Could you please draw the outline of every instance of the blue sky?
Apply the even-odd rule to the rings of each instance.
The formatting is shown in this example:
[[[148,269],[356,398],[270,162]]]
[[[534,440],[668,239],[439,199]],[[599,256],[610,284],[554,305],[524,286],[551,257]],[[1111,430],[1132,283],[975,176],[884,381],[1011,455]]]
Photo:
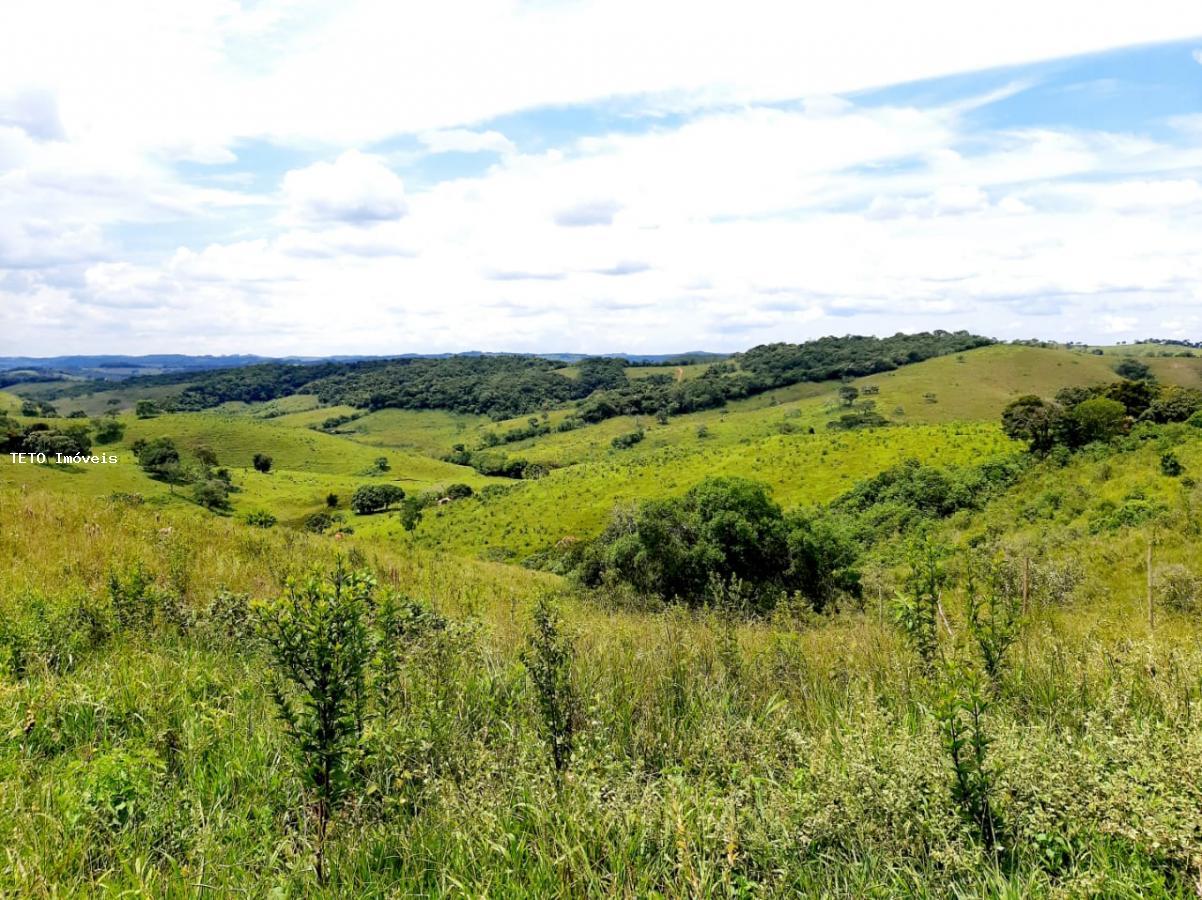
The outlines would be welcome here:
[[[1143,5],[1015,2],[984,16],[941,1],[896,7],[864,0],[809,14],[755,1],[733,11],[678,3],[511,2],[427,4],[222,1],[198,4],[49,4],[25,11],[0,37],[0,355],[78,352],[376,353],[480,349],[666,352],[698,348],[725,350],[833,333],[965,328],[997,336],[1116,342],[1150,336],[1202,338],[1202,6],[1166,0]]]

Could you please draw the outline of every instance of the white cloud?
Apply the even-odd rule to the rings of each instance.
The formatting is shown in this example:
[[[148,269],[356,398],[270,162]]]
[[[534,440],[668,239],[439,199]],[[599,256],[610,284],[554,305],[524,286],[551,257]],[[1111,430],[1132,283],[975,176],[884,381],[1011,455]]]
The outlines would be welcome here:
[[[332,5],[309,0],[153,4],[17,3],[0,38],[0,312],[6,338],[47,348],[188,348],[293,353],[482,348],[641,349],[727,348],[824,331],[912,328],[946,327],[953,316],[981,331],[1014,329],[1015,315],[1058,314],[1046,331],[1154,328],[1158,316],[1182,320],[1201,303],[1202,234],[1197,115],[1173,120],[1180,140],[1054,127],[983,132],[966,122],[971,109],[1027,89],[1024,81],[946,107],[864,107],[834,94],[885,84],[1202,33],[1202,6],[1185,0],[1151,0],[1144,4],[1019,1],[984,17],[979,5],[937,0],[902,6],[863,0],[821,8],[757,0],[739,6],[600,0],[553,4],[519,2],[407,4],[368,0]],[[520,141],[480,124],[502,114],[597,101],[611,114],[675,111],[649,131]],[[389,166],[389,138],[415,136],[426,153],[489,153],[484,174],[409,189]],[[257,140],[316,161],[268,185],[232,168]]]
[[[307,167],[290,171],[284,177],[282,187],[289,214],[294,220],[338,221],[352,223],[372,222],[398,219],[408,211],[403,182],[380,158],[349,149],[331,163],[319,162]]]
[[[512,142],[502,134],[494,130],[480,132],[467,129],[457,128],[425,132],[419,136],[421,143],[433,153],[460,152],[469,153],[488,152],[506,155],[513,153],[516,149]]]

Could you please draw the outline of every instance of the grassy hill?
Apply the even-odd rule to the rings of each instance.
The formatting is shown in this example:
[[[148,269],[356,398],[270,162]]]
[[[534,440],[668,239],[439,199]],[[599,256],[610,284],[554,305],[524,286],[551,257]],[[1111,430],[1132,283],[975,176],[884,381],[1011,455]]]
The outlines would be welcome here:
[[[945,524],[964,539],[1000,528],[1081,567],[1083,582],[1070,598],[1039,593],[987,713],[989,778],[1008,847],[1003,861],[986,851],[953,799],[951,767],[938,711],[948,691],[869,604],[827,616],[740,621],[719,613],[609,608],[585,597],[562,596],[584,716],[567,778],[551,776],[535,690],[521,662],[534,598],[563,588],[554,576],[397,545],[364,531],[340,541],[277,529],[263,532],[185,506],[150,508],[60,491],[1,489],[0,551],[0,838],[6,843],[0,890],[18,896],[85,893],[230,894],[247,886],[302,895],[740,896],[750,888],[776,896],[1187,896],[1195,877],[1202,737],[1194,710],[1202,695],[1202,654],[1197,618],[1162,608],[1151,628],[1142,597],[1143,528],[1090,532],[1091,510],[1136,494],[1165,504],[1157,560],[1188,563],[1197,544],[1196,489],[1157,473],[1158,443],[1041,465],[983,511]],[[374,571],[382,588],[434,605],[447,624],[403,633],[401,669],[385,684],[393,702],[372,717],[365,793],[335,823],[329,850],[331,881],[322,888],[313,880],[311,835],[290,742],[266,690],[271,663],[239,619],[243,595],[273,597],[289,573],[332,567],[339,553]],[[796,496],[822,496],[869,452],[894,455],[953,432],[946,425],[862,434],[795,438]],[[949,630],[940,639],[948,655],[973,653],[959,588],[943,596]],[[1202,471],[1202,440],[1185,430],[1165,437],[1191,471]],[[145,619],[120,619],[118,602],[136,584]],[[970,431],[944,453],[963,459],[983,436]],[[281,457],[304,471],[306,454],[281,444]],[[790,437],[777,435],[772,446],[783,456]]]
[[[495,497],[465,500],[430,511],[417,530],[417,540],[425,545],[518,559],[549,547],[566,537],[592,537],[605,525],[615,505],[679,494],[709,475],[739,475],[769,484],[777,501],[787,506],[824,503],[899,460],[911,457],[938,464],[961,464],[1014,452],[1016,447],[996,426],[967,424],[960,426],[917,426],[859,432],[780,435],[715,448],[694,438],[691,447],[672,447],[627,458],[618,453],[602,461],[583,463],[555,471],[540,480],[516,483]]]
[[[358,411],[304,394],[125,422],[116,465],[0,465],[0,896],[268,894],[272,896],[719,897],[1187,897],[1196,894],[1202,856],[1202,568],[1202,427],[1161,425],[1036,459],[1000,432],[999,412],[1015,396],[1114,380],[1114,354],[994,345],[853,381],[894,425],[838,432],[840,382],[800,383],[659,423],[654,417],[622,417],[497,448],[555,468],[538,480],[491,479],[438,457],[527,422],[432,410],[375,410],[324,434],[313,426]],[[907,493],[879,501],[923,516],[856,537],[861,587],[820,609],[801,593],[751,616],[735,583],[694,607],[642,596],[613,581],[591,592],[569,579],[512,564],[564,541],[594,537],[617,507],[680,496],[708,475],[735,475],[765,483],[778,504],[815,510],[909,458],[927,463]],[[330,880],[316,882],[314,796],[269,686],[288,686],[288,672],[264,642],[290,578],[327,577],[338,566],[369,572],[375,593],[353,609],[364,623],[369,656],[346,785],[326,846]],[[210,514],[133,463],[132,442],[170,436],[189,462],[206,446],[233,472],[232,514]],[[357,485],[390,483],[416,494],[469,483],[475,496],[427,507],[415,532],[405,531],[397,514],[352,515],[345,504]],[[940,474],[1019,457],[1013,476],[939,513]],[[334,492],[349,530],[312,535],[296,527]],[[1197,385],[1202,359],[1145,357],[1162,382]],[[552,700],[570,712],[572,750],[558,773],[549,742]],[[921,576],[936,579],[929,658],[916,640]],[[249,527],[244,512],[271,511],[276,528]],[[643,441],[615,450],[612,440],[639,427]],[[559,620],[537,620],[535,606],[550,598]],[[991,846],[979,815],[984,802],[997,831]],[[251,468],[256,452],[274,458],[269,475]],[[0,400],[14,409],[23,386]]]

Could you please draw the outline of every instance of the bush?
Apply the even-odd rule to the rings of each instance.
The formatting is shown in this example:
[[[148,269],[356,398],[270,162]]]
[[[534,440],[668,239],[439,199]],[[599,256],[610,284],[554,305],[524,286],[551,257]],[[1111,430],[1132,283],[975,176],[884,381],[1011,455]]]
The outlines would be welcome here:
[[[582,553],[575,573],[584,585],[596,587],[613,578],[642,594],[697,605],[708,602],[711,582],[731,583],[735,579],[744,582],[754,611],[770,610],[782,591],[802,591],[818,609],[840,592],[858,593],[859,576],[854,567],[857,550],[850,533],[839,521],[803,512],[786,517],[763,484],[739,478],[708,478],[676,499],[647,501],[632,510],[617,510],[604,533]]]
[[[277,522],[277,518],[269,512],[261,510],[257,510],[247,514],[246,519],[247,524],[251,526],[263,528],[272,528]]]
[[[523,661],[535,689],[544,737],[557,775],[563,774],[570,762],[581,717],[581,706],[573,679],[574,648],[571,638],[566,634],[557,610],[546,597],[540,597],[534,611],[534,630],[529,639]]]
[[[229,486],[227,482],[218,478],[211,478],[197,483],[193,489],[194,499],[200,505],[210,510],[226,510],[230,508],[229,496]]]
[[[469,485],[461,483],[455,483],[448,486],[443,495],[453,500],[464,499],[473,496],[473,490]]]
[[[259,627],[272,661],[272,694],[289,739],[301,780],[311,801],[307,808],[316,825],[316,872],[319,883],[326,883],[325,846],[331,820],[346,798],[355,793],[360,779],[359,756],[365,705],[365,677],[371,653],[365,619],[375,582],[367,575],[348,574],[339,568],[328,580],[313,576],[302,582],[290,582],[283,596],[260,611]]]
[[[324,510],[309,514],[304,519],[302,523],[304,530],[317,534],[322,534],[335,524],[337,520],[334,515]]]
[[[1169,477],[1177,477],[1183,474],[1185,470],[1184,466],[1172,451],[1168,451],[1161,455],[1159,463],[1161,473]]]
[[[1185,566],[1178,564],[1173,564],[1158,567],[1154,574],[1154,584],[1155,594],[1160,604],[1169,609],[1184,613],[1192,613],[1198,610],[1200,597],[1202,599],[1202,579]]]
[[[613,438],[610,445],[615,449],[621,450],[630,448],[641,442],[645,436],[644,430],[641,428],[635,431],[619,435]]]
[[[272,469],[273,461],[271,457],[261,453],[256,453],[253,458],[252,463],[254,469],[259,472],[266,474]]]

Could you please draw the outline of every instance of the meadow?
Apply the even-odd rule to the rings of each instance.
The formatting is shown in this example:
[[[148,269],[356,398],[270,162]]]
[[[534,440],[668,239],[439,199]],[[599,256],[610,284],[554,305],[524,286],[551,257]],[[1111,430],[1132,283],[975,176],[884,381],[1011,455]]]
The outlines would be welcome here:
[[[852,380],[894,425],[843,431],[826,427],[842,413],[837,383],[803,383],[668,420],[617,418],[504,446],[504,451],[555,464],[539,479],[490,478],[440,457],[508,423],[438,410],[377,410],[326,433],[313,427],[344,411],[304,396],[140,419],[124,411],[119,465],[0,466],[0,895],[607,897],[1191,897],[1202,893],[1202,603],[1198,548],[1202,527],[1202,429],[1188,424],[1141,426],[1115,441],[1037,458],[1001,430],[1000,412],[1015,396],[1114,380],[1111,355],[998,345]],[[818,612],[800,596],[783,596],[772,611],[748,616],[734,581],[700,603],[673,603],[516,564],[571,541],[588,543],[620,509],[679,496],[707,476],[738,476],[766,484],[781,507],[817,511],[908,458],[945,473],[1013,464],[1013,478],[914,528],[877,535],[859,563],[864,590]],[[339,799],[323,840],[314,785],[272,689],[289,685],[268,623],[312,576],[329,591],[339,569],[371,578],[352,612],[364,620],[365,670]],[[188,459],[209,447],[239,487],[226,513],[199,508],[186,488],[156,481],[131,461],[134,441],[170,436]],[[355,486],[393,483],[413,495],[467,483],[474,495],[427,508],[412,532],[392,513],[356,514],[346,506]],[[298,526],[336,492],[345,527],[315,535]],[[1164,382],[1190,385],[1202,360],[1146,358]],[[936,577],[928,629],[913,617],[926,572]],[[641,425],[645,439],[621,450],[611,440]],[[245,515],[270,510],[277,527],[251,527]],[[255,471],[255,453],[272,456],[271,472]],[[19,410],[18,388],[0,402]]]

